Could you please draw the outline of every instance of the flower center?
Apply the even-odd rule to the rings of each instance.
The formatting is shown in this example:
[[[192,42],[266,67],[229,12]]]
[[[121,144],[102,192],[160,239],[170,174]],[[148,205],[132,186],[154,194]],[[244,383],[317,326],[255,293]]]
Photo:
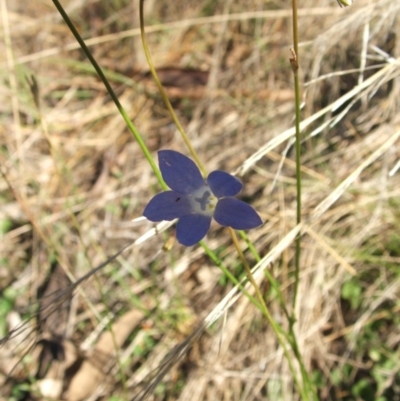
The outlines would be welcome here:
[[[200,214],[212,216],[216,207],[218,200],[206,186],[195,192],[193,195],[193,201],[192,205],[195,212]]]

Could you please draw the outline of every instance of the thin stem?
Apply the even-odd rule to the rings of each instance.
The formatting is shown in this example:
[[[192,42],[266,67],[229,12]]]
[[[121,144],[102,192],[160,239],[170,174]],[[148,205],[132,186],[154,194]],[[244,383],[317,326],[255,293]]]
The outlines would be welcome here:
[[[300,126],[300,122],[301,118],[300,113],[300,89],[298,73],[299,67],[298,41],[297,8],[297,0],[292,0],[293,20],[293,38],[294,48],[292,51],[292,57],[290,60],[294,76],[295,104],[295,110],[296,120],[295,124],[296,132],[296,197],[297,204],[296,213],[296,222],[297,224],[301,223],[301,213],[302,209],[301,202],[301,149]],[[292,307],[292,317],[290,323],[291,329],[296,322],[295,311],[298,291],[299,283],[300,265],[301,243],[301,233],[299,233],[296,238],[295,270],[294,279],[295,277]]]
[[[238,232],[241,237],[246,243],[257,262],[258,262],[262,259],[261,258],[258,252],[250,240],[245,232],[241,230],[238,231]]]
[[[233,284],[237,285],[237,286],[243,294],[247,296],[250,301],[263,313],[263,308],[255,298],[245,289],[244,285],[245,283],[242,284],[223,264],[221,260],[215,255],[215,253],[210,250],[203,240],[200,243],[203,248],[212,261],[218,266],[229,279]]]
[[[244,266],[249,280],[255,289],[256,295],[262,307],[262,311],[264,315],[267,319],[277,337],[278,341],[282,347],[284,353],[288,363],[290,371],[298,389],[301,394],[303,399],[308,399],[307,394],[305,393],[303,388],[298,380],[296,372],[293,365],[292,360],[288,351],[284,340],[282,336],[287,337],[287,333],[285,333],[272,317],[262,295],[259,287],[256,282],[249,266],[240,247],[235,231],[232,228],[228,227],[233,242]]]
[[[290,335],[290,339],[289,341],[292,349],[299,364],[301,373],[303,380],[304,388],[306,392],[307,397],[306,400],[310,399],[310,393],[312,394],[314,398],[312,399],[317,399],[317,396],[313,385],[310,379],[307,371],[304,364],[298,345],[296,338],[295,333],[291,330],[289,334]]]
[[[117,108],[134,137],[150,165],[163,189],[167,189],[167,187],[156,164],[149,151],[141,136],[127,114],[100,67],[94,58],[72,22],[58,0],[53,0],[54,4],[79,44],[93,66],[115,104]]]
[[[299,64],[298,59],[299,61],[298,52],[298,9],[297,0],[292,0],[292,14],[293,34],[293,41],[294,51],[297,56],[297,64]]]
[[[275,291],[277,295],[280,304],[288,320],[290,320],[290,316],[285,303],[278,283],[266,268],[264,272],[264,273],[268,280],[271,285]],[[261,259],[261,258],[254,246],[251,242],[247,235],[244,231],[239,231],[238,230],[239,234],[246,243],[248,245],[249,249],[255,258],[258,263]]]
[[[255,290],[258,300],[263,307],[264,314],[269,312],[266,311],[268,310],[264,299],[261,293],[260,289],[255,280],[251,272],[251,270],[246,260],[242,251],[235,232],[231,227],[228,227],[229,232],[232,238],[232,240],[236,248],[240,258],[244,266],[249,280],[253,286]]]
[[[142,43],[148,65],[150,69],[151,73],[160,93],[163,100],[171,116],[181,135],[193,158],[196,162],[202,172],[205,177],[206,175],[206,170],[199,158],[188,137],[175,112],[163,87],[160,81],[151,58],[149,49],[146,38],[144,23],[144,17],[143,6],[144,0],[140,0],[140,27]]]
[[[301,176],[301,138],[300,123],[301,119],[300,110],[300,88],[298,72],[299,70],[299,55],[298,44],[299,40],[298,29],[297,0],[292,0],[293,45],[295,48],[291,49],[292,55],[290,62],[292,67],[294,78],[295,104],[295,115],[296,119],[295,123],[296,135],[295,133],[296,143],[296,199],[297,203],[296,212],[296,223],[300,225],[302,208],[301,199],[301,191],[302,187]],[[301,231],[296,236],[294,285],[292,305],[292,313],[289,322],[289,330],[290,342],[292,349],[299,364],[303,381],[303,391],[304,399],[309,400],[312,393],[312,399],[316,397],[315,391],[303,362],[297,342],[294,330],[294,326],[296,322],[296,305],[299,285],[300,273],[301,237]]]

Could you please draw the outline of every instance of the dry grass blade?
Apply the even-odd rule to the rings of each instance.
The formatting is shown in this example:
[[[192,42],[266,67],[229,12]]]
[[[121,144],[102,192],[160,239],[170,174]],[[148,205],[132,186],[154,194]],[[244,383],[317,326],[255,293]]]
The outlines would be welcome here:
[[[400,67],[400,58],[397,59],[395,64],[389,64],[377,72],[372,76],[332,103],[301,122],[301,131],[303,132],[313,123],[317,121],[324,116],[337,110],[344,104],[354,97],[358,95],[366,89],[371,87],[381,80],[381,78],[386,76],[396,70]],[[294,126],[275,137],[249,157],[235,172],[235,174],[242,175],[246,173],[252,166],[264,156],[271,151],[294,136],[295,132]],[[318,129],[318,133],[322,131],[322,129]]]
[[[351,174],[325,199],[317,205],[307,221],[294,227],[257,265],[252,268],[252,272],[255,278],[260,278],[264,269],[268,268],[293,242],[299,232],[306,230],[316,241],[321,242],[321,239],[308,226],[316,223],[323,215],[343,194],[348,188],[368,166],[390,149],[400,136],[400,130],[393,134],[384,140],[384,143],[374,152]],[[200,338],[201,335],[232,307],[243,294],[239,291],[239,287],[235,286],[223,299],[208,315],[201,324],[187,339],[172,350],[170,355],[166,361],[160,366],[159,371],[156,376],[146,388],[143,395],[134,399],[143,400],[153,392],[156,386],[162,379],[169,369],[183,357],[191,345]],[[323,241],[323,247],[329,251],[351,274],[356,275],[355,269],[346,262],[334,249]],[[243,285],[246,280],[242,280],[241,285]],[[248,283],[246,287],[250,287]]]
[[[98,394],[98,396],[104,392],[106,388],[115,385],[110,373],[119,355],[121,349],[128,337],[139,324],[144,316],[142,312],[136,310],[132,310],[121,317],[113,324],[109,331],[104,332],[100,337],[93,349],[87,354],[77,370],[69,380],[69,385],[67,391],[68,400],[75,401],[80,401],[94,394]]]
[[[363,161],[341,184],[322,202],[316,207],[312,213],[311,218],[312,220],[319,219],[337,200],[346,190],[359,176],[368,166],[374,162],[392,147],[400,137],[400,130],[395,132],[384,139],[383,144],[374,152]]]
[[[199,247],[185,248],[177,245],[172,221],[154,225],[141,217],[146,203],[160,187],[103,87],[86,62],[64,23],[49,2],[1,2],[1,52],[0,109],[0,163],[5,176],[0,184],[0,398],[9,399],[20,394],[95,401],[102,398],[211,401],[220,400],[261,400],[298,401],[292,376],[272,330],[258,312]],[[256,208],[266,224],[247,233],[260,257],[260,263],[242,243],[275,320],[286,330],[287,318],[264,276],[266,269],[279,284],[285,304],[292,300],[293,240],[300,231],[303,235],[300,280],[295,331],[305,366],[319,384],[318,396],[321,401],[363,397],[361,387],[373,397],[398,398],[398,296],[400,178],[399,174],[400,3],[396,0],[357,0],[351,7],[341,8],[334,2],[317,4],[307,0],[299,11],[301,78],[303,82],[303,225],[295,226],[295,170],[293,161],[293,94],[289,61],[291,10],[256,0],[225,2],[145,0],[145,10],[149,47],[175,109],[208,170],[236,171],[245,185],[239,197]],[[102,0],[92,2],[72,1],[66,9],[107,74],[121,101],[155,158],[159,149],[185,151],[158,94],[146,76],[148,70],[138,38],[137,4],[128,0],[113,2]],[[213,224],[205,243],[239,281],[244,273],[225,230]],[[38,288],[45,282],[50,266],[61,266],[73,283],[64,278],[44,297],[37,299]],[[111,323],[116,316],[127,316],[126,330]],[[50,332],[62,337],[63,354],[58,352]],[[112,347],[108,327],[113,329],[119,347]],[[205,86],[211,70],[213,90]],[[31,86],[33,75],[41,92]],[[89,391],[78,393],[87,381]],[[76,383],[66,391],[76,373]],[[68,310],[73,318],[65,325]],[[38,367],[41,346],[43,362]],[[225,315],[226,325],[217,321]],[[103,337],[108,347],[99,346]],[[35,321],[42,321],[42,333]]]
[[[288,18],[292,15],[290,10],[278,10],[274,11],[243,12],[236,14],[231,14],[189,19],[170,23],[159,24],[146,27],[147,34],[165,31],[171,29],[178,29],[187,28],[198,25],[215,24],[232,21],[238,21],[254,19],[265,19]],[[75,42],[63,46],[45,50],[28,56],[17,58],[16,63],[25,63],[56,55],[64,51],[70,51],[79,49],[79,45]],[[99,38],[92,38],[86,41],[87,46],[91,46],[141,35],[140,34],[140,29],[131,29],[121,33],[109,34]],[[340,11],[329,8],[306,8],[299,11],[299,17],[306,16],[324,16],[333,12],[339,14]]]

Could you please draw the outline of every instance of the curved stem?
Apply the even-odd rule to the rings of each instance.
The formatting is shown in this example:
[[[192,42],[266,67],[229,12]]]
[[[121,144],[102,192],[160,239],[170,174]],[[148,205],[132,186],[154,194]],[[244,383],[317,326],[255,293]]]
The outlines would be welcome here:
[[[144,19],[143,6],[144,0],[140,0],[140,27],[142,43],[148,65],[150,69],[151,73],[160,93],[163,100],[173,120],[181,135],[193,158],[199,167],[205,177],[207,175],[206,170],[204,166],[201,162],[187,135],[176,114],[162,85],[153,64],[150,53],[146,38],[144,24]]]
[[[118,110],[138,144],[149,163],[163,189],[167,189],[160,172],[157,166],[141,136],[124,109],[108,81],[102,70],[96,61],[75,27],[67,14],[58,0],[52,0],[55,6],[61,15],[70,30],[93,66],[96,72],[106,88],[110,96],[114,102]]]
[[[242,251],[235,232],[231,227],[228,227],[229,232],[231,236],[233,242],[236,248],[240,258],[244,266],[249,280],[255,289],[256,295],[260,304],[263,308],[263,312],[264,314],[268,314],[268,309],[266,305],[265,301],[261,293],[260,289],[255,280],[251,272],[251,270],[246,260]]]
[[[206,244],[203,240],[200,243],[206,253],[215,264],[219,267],[232,283],[236,285],[244,295],[246,295],[250,301],[255,306],[263,313],[263,308],[255,298],[247,291],[244,286],[245,283],[241,283],[224,265],[222,262],[215,254]]]
[[[267,319],[277,337],[278,341],[282,347],[285,356],[289,366],[290,371],[298,389],[301,394],[303,399],[308,399],[307,395],[304,390],[299,381],[291,358],[285,342],[283,337],[287,338],[287,333],[285,333],[272,317],[261,293],[261,291],[255,280],[250,268],[247,262],[241,249],[235,232],[232,228],[228,227],[233,242],[244,266],[249,280],[253,286],[255,290],[257,298],[261,305],[263,314]]]

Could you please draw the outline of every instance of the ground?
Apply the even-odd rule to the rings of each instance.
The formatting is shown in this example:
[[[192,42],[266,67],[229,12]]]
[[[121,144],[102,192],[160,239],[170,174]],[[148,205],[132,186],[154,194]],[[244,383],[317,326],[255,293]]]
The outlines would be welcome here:
[[[239,197],[253,206],[265,222],[260,228],[249,230],[239,241],[266,303],[271,319],[264,317],[252,285],[238,289],[234,284],[247,276],[228,231],[214,223],[203,245],[186,248],[176,242],[173,223],[156,225],[141,218],[145,205],[161,188],[150,165],[112,99],[52,1],[2,0],[0,167],[0,399],[15,400],[231,400],[400,400],[399,351],[400,175],[400,3],[396,0],[359,0],[349,7],[342,7],[334,0],[303,1],[299,6],[299,72],[302,109],[301,158],[302,224],[296,225],[295,98],[290,59],[292,43],[292,3],[264,1],[144,1],[146,36],[152,59],[170,102],[207,172],[219,169],[236,174],[245,186]],[[155,84],[146,59],[139,30],[139,2],[130,0],[64,1],[63,6],[101,68],[156,164],[158,149],[173,149],[191,156]],[[289,339],[279,342],[276,325],[295,339],[314,397],[300,392],[304,378]],[[294,308],[296,234],[301,233],[299,284]],[[297,316],[293,329],[286,314]]]

